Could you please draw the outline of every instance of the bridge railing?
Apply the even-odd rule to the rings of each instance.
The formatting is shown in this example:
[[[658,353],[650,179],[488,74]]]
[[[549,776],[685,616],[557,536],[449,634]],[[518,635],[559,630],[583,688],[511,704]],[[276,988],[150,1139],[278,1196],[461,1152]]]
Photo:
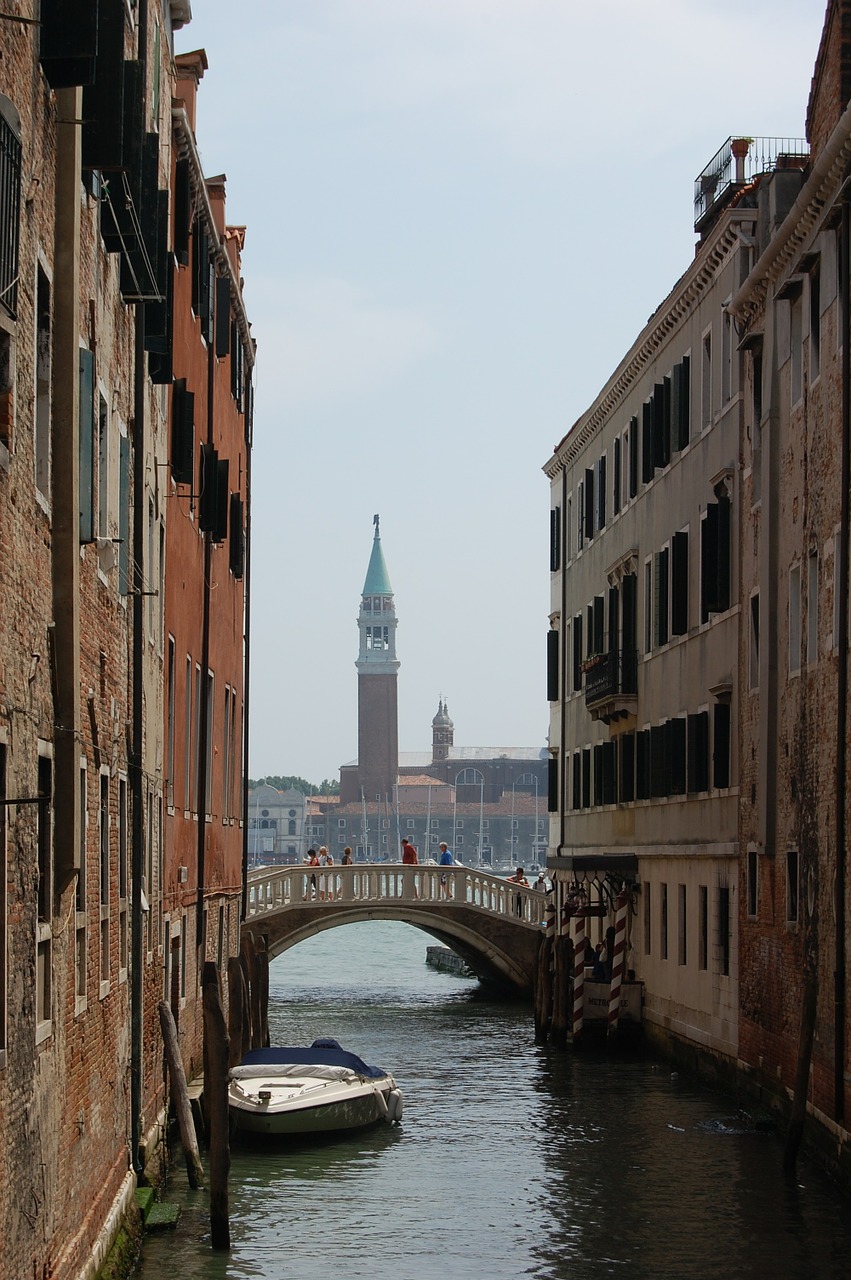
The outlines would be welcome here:
[[[417,866],[381,863],[346,866],[314,867],[304,865],[255,869],[248,874],[247,918],[306,904],[320,907],[342,902],[436,903],[444,906],[471,907],[491,915],[510,916],[525,924],[538,927],[543,924],[546,899],[541,891],[511,883],[490,872],[456,865],[445,867],[427,865]]]

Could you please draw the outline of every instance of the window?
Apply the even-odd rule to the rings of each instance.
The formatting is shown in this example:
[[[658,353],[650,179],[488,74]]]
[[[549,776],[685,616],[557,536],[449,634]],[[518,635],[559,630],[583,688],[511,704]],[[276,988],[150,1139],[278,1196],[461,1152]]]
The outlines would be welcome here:
[[[597,527],[600,531],[605,527],[607,520],[606,498],[607,492],[607,457],[605,453],[598,459],[597,470]]]
[[[708,967],[708,887],[700,884],[698,891],[698,966],[700,970],[706,971]]]
[[[663,960],[668,960],[668,887],[666,883],[660,883],[660,953]]]
[[[212,775],[214,728],[214,673],[208,670],[206,685],[206,727],[204,811],[207,815],[211,814],[213,808],[212,797]]]
[[[232,703],[230,686],[226,684],[224,692],[224,712],[222,745],[223,749],[222,776],[222,818],[225,823],[230,819],[230,795],[229,788],[231,763],[230,759],[231,741],[231,725]],[[291,823],[292,829],[291,834],[295,834],[295,824]]]
[[[431,827],[434,831],[439,829],[439,819],[431,819]]]
[[[110,934],[110,825],[109,802],[109,772],[100,774],[99,808],[98,817],[99,854],[99,913],[100,935],[100,967],[101,997],[107,993],[110,975],[110,956],[109,952]]]
[[[687,893],[685,884],[678,884],[678,964],[683,966],[687,964]]]
[[[708,502],[705,514],[701,522],[701,622],[705,623],[713,612],[725,612],[730,606],[731,584],[731,504],[729,496],[721,492],[717,502]]]
[[[167,804],[171,810],[174,805],[174,757],[175,735],[175,642],[173,637],[169,636],[168,640],[167,661],[167,724],[166,747],[166,784]]]
[[[193,665],[191,656],[187,655],[186,660],[185,679],[184,770],[184,811],[189,813],[191,802],[192,760],[192,679]]]
[[[788,630],[789,660],[788,667],[790,674],[799,671],[801,664],[801,577],[800,566],[794,566],[789,573]]]
[[[799,915],[799,856],[797,851],[788,850],[786,854],[786,919],[788,923],[794,923],[798,921]]]
[[[644,944],[644,955],[651,955],[651,917],[652,887],[649,882],[645,882],[643,889],[643,922]]]
[[[688,531],[681,531],[674,534],[671,545],[671,633],[676,636],[688,634],[688,612],[689,596],[688,592],[689,574],[689,538]]]
[[[790,396],[792,405],[796,404],[801,398],[803,389],[803,353],[802,330],[802,300],[800,294],[791,302],[790,313],[790,333],[791,349],[790,372]]]
[[[632,416],[628,431],[628,472],[629,476],[628,491],[630,499],[636,497],[638,489],[638,447],[639,443],[638,426],[638,416]]]
[[[732,393],[732,374],[733,352],[734,347],[733,340],[732,317],[726,309],[723,314],[722,341],[722,367],[721,371],[722,385],[721,389],[722,395],[722,405],[726,405],[730,400]]]
[[[200,768],[201,715],[202,699],[202,674],[200,665],[196,664],[195,669],[194,713],[192,752],[192,808],[194,813],[198,814],[201,777]]]
[[[456,835],[455,840],[455,844],[460,845],[464,843],[464,835]]]
[[[654,630],[653,622],[654,618],[653,577],[652,560],[648,558],[645,563],[644,570],[644,645],[645,653],[651,653],[653,648]]]
[[[701,363],[701,429],[705,430],[712,425],[713,413],[712,380],[712,338],[711,331],[707,331],[703,337],[701,352],[702,356]]]
[[[815,663],[818,659],[819,560],[817,551],[812,551],[808,557],[807,608],[807,663]]]
[[[730,933],[731,918],[730,911],[730,889],[725,886],[718,886],[718,931],[719,967],[722,975],[729,976],[730,970],[731,942]]]
[[[348,821],[344,818],[338,818],[338,827],[341,829],[345,829]]]
[[[582,690],[583,638],[583,619],[581,613],[575,616],[573,622],[573,688],[574,692]]]
[[[731,731],[731,704],[726,701],[720,701],[715,704],[713,711],[713,748],[713,787],[721,789],[730,787]]]
[[[36,1035],[37,1043],[51,1033],[52,971],[53,840],[53,767],[48,745],[43,744],[38,760],[38,780],[37,831],[36,838],[38,869],[37,907],[38,911],[36,968]]]
[[[750,604],[749,646],[748,666],[749,672],[749,686],[751,690],[757,689],[759,685],[760,639],[760,600],[759,593],[755,592],[751,597]]]
[[[40,265],[37,269],[36,309],[36,378],[35,393],[36,401],[35,424],[35,479],[37,489],[46,501],[50,501],[51,467],[51,393],[52,371],[52,341],[51,284]]]
[[[118,928],[119,944],[119,977],[126,979],[128,965],[129,943],[128,911],[129,901],[128,830],[128,800],[126,779],[120,777],[118,789],[118,896],[119,924]],[[149,818],[147,855],[150,863],[152,856],[153,833],[152,828],[151,799],[149,795]],[[149,893],[152,879],[152,866],[148,870],[147,883]],[[150,910],[146,915],[150,923]]]
[[[747,913],[749,917],[756,918],[758,911],[758,857],[756,849],[749,849],[747,853],[746,875]]]
[[[550,571],[555,572],[561,568],[561,506],[555,506],[550,513]]]
[[[613,515],[617,515],[621,507],[621,487],[622,473],[621,452],[622,446],[621,437],[617,436],[613,443],[613,454],[612,477],[613,482],[612,495],[612,507]]]
[[[669,635],[669,548],[665,547],[655,555],[654,592],[654,602],[655,634],[656,644],[661,647],[668,643]]]
[[[687,715],[687,789],[689,793],[698,793],[709,790],[709,715],[707,710]]]
[[[0,207],[4,212],[4,233],[0,241],[0,304],[11,317],[17,314],[17,289],[19,269],[19,235],[21,180],[21,155],[20,122],[17,110],[7,97],[0,93]]]
[[[820,269],[818,263],[813,269],[810,275],[809,296],[810,309],[809,322],[809,379],[811,383],[818,378],[820,371],[820,339],[821,311],[820,288]]]
[[[415,819],[406,819],[406,825],[407,829],[415,829]]]
[[[102,538],[110,537],[109,518],[109,487],[110,475],[109,456],[110,452],[109,429],[109,408],[104,395],[98,394],[97,442],[97,535]]]
[[[78,836],[78,854],[79,866],[75,892],[75,1013],[85,1010],[87,997],[87,863],[88,811],[87,766],[85,758],[80,761],[79,787],[80,795],[79,829]],[[0,823],[4,815],[0,813]]]

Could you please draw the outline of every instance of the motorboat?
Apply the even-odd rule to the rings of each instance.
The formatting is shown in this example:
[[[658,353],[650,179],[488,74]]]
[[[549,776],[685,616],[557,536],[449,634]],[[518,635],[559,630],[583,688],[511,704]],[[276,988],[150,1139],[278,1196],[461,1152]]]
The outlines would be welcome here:
[[[356,1055],[343,1049],[335,1039],[316,1039],[310,1047],[274,1047],[249,1051],[238,1066],[231,1069],[229,1075],[229,1107],[232,1126],[241,1133],[286,1136],[354,1130],[384,1121],[390,1124],[401,1122],[403,1106],[402,1096],[392,1075],[378,1067],[368,1065]]]

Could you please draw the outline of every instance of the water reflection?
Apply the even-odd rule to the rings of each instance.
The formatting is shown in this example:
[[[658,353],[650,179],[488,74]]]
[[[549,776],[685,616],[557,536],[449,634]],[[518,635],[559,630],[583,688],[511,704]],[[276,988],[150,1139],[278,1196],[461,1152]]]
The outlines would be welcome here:
[[[177,1274],[190,1280],[251,1278],[318,1280],[343,1267],[348,1280],[458,1280],[485,1275],[490,1280],[589,1280],[624,1275],[633,1280],[741,1280],[832,1280],[848,1276],[851,1236],[841,1217],[845,1204],[831,1184],[810,1168],[792,1188],[782,1178],[779,1139],[743,1125],[728,1102],[640,1059],[611,1062],[600,1054],[570,1055],[532,1046],[529,1012],[475,998],[470,982],[425,968],[425,936],[402,925],[370,923],[324,934],[274,962],[271,973],[273,1038],[294,1044],[328,1034],[396,1074],[406,1095],[402,1128],[383,1127],[338,1142],[270,1150],[256,1147],[234,1150],[231,1185],[232,1251],[229,1258],[210,1254],[205,1197],[184,1190],[178,1169],[170,1193],[185,1204],[177,1236],[145,1243],[144,1280]]]

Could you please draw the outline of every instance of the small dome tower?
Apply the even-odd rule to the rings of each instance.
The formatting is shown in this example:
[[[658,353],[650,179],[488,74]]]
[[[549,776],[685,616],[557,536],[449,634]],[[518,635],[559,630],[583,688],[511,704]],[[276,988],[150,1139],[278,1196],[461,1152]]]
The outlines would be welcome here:
[[[445,701],[441,698],[439,702],[438,710],[432,722],[433,732],[433,763],[448,760],[454,741],[454,725],[448,714]]]

